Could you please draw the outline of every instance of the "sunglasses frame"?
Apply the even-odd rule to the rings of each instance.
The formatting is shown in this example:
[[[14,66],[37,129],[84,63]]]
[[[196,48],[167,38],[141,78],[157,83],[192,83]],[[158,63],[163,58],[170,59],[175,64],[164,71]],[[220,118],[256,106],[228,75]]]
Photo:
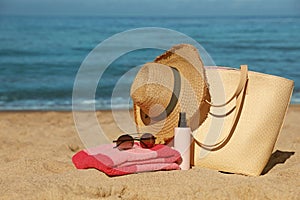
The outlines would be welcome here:
[[[118,148],[120,150],[126,150],[131,149],[134,145],[134,141],[139,141],[141,145],[141,147],[146,148],[152,148],[155,144],[156,137],[150,133],[143,133],[141,137],[132,137],[133,134],[124,134],[120,136],[119,136],[117,140],[113,140],[113,143],[117,143],[115,147],[113,148]],[[121,145],[125,142],[132,142],[132,144],[127,148],[120,148],[120,144]],[[148,143],[147,145],[143,140],[153,140],[153,144],[152,142],[150,147]],[[121,137],[128,137],[128,140],[121,140]],[[139,134],[141,133],[137,133],[135,134]],[[119,145],[118,143],[119,141]]]

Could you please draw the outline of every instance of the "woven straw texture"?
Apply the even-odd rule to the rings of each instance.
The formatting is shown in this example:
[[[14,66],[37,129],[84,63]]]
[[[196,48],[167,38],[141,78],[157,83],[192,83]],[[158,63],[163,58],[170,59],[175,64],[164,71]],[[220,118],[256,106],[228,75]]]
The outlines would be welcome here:
[[[138,73],[131,87],[131,95],[134,105],[134,114],[138,132],[149,132],[155,135],[157,138],[156,142],[159,143],[165,144],[171,141],[174,135],[174,129],[178,124],[179,112],[186,112],[187,118],[190,125],[193,130],[199,127],[206,118],[209,111],[209,107],[204,101],[210,99],[204,68],[197,49],[191,45],[185,44],[181,44],[173,47],[165,53],[156,58],[154,62],[145,64]],[[163,112],[169,103],[171,98],[174,85],[174,79],[170,67],[176,68],[180,72],[181,84],[180,93],[178,98],[178,102],[174,109],[166,119],[159,121],[154,121],[150,118],[156,116]],[[141,117],[141,110],[148,115],[147,119]]]
[[[293,87],[293,81],[284,78],[250,71],[248,73],[248,83],[246,88],[245,97],[242,106],[242,110],[233,134],[228,143],[223,147],[216,151],[208,151],[196,145],[195,146],[194,159],[195,165],[222,171],[256,176],[260,175],[269,159],[282,126],[285,117],[292,93]],[[206,144],[213,144],[219,141],[227,135],[232,125],[233,117],[235,113],[235,100],[234,100],[223,108],[211,108],[207,119],[193,134],[196,139]],[[234,92],[238,84],[240,75],[240,71],[235,69],[218,67],[206,68],[206,71],[212,102],[221,103],[228,99]],[[220,96],[220,88],[218,84],[220,80],[224,88],[223,93],[225,92],[225,98]]]

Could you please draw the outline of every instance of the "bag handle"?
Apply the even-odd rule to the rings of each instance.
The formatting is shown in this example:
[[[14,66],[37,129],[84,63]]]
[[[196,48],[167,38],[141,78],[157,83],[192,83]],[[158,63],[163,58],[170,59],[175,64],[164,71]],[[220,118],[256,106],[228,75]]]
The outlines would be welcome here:
[[[228,104],[241,93],[245,86],[248,76],[248,66],[246,65],[241,65],[240,68],[240,74],[241,72],[239,84],[235,92],[231,98],[229,100],[222,104],[214,104],[211,102],[207,100],[204,101],[210,105],[210,106],[215,107],[222,107]]]
[[[232,98],[228,100],[225,104],[221,104],[226,105],[230,102],[235,98],[236,98],[236,110],[231,127],[228,135],[220,141],[214,144],[210,145],[205,144],[201,142],[194,138],[193,137],[194,142],[205,150],[214,151],[221,149],[229,141],[233,134],[238,122],[241,113],[242,107],[245,97],[247,84],[248,82],[248,69],[247,65],[241,65],[241,75],[240,82],[235,93]],[[221,105],[218,105],[215,107],[221,107]]]

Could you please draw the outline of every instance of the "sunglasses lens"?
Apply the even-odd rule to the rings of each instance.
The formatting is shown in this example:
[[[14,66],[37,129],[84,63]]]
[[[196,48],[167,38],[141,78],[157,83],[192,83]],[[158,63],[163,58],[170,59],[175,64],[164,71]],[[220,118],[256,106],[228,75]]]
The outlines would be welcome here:
[[[133,138],[129,135],[123,135],[118,138],[116,144],[117,142],[117,146],[119,150],[124,150],[131,149],[133,147],[134,143],[134,142]]]
[[[146,133],[142,135],[140,139],[141,147],[146,148],[151,148],[155,145],[155,141],[156,137],[149,133]]]

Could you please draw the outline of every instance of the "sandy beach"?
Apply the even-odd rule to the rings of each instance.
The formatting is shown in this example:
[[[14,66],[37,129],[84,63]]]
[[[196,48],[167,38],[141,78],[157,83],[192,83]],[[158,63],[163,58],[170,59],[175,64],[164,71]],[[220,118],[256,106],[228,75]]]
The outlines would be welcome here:
[[[262,175],[258,177],[251,177],[240,175],[224,173],[208,169],[196,167],[187,171],[164,171],[143,173],[111,178],[96,169],[77,170],[71,160],[72,156],[84,147],[78,136],[74,122],[72,112],[0,112],[0,192],[0,199],[300,199],[300,134],[300,125],[299,121],[300,113],[300,106],[292,104],[289,108],[284,125],[274,149],[272,156]],[[114,126],[113,120],[110,112],[98,110],[97,115],[100,121],[115,134],[111,137],[115,137],[119,132],[118,128]]]

